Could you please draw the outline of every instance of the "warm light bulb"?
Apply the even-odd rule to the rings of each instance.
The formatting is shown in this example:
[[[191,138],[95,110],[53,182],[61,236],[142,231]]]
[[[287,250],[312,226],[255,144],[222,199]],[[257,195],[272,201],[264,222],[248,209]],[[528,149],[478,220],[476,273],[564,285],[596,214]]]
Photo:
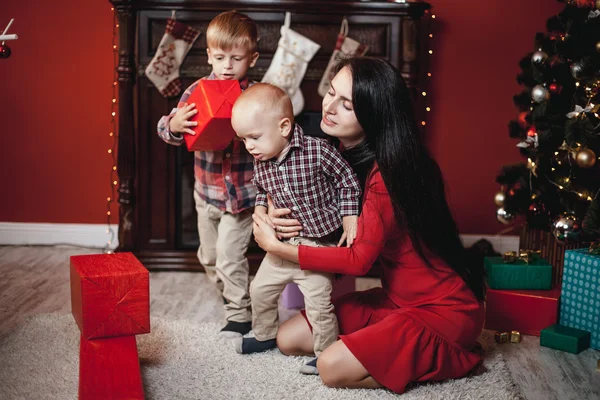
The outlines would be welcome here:
[[[581,85],[579,84],[581,83],[577,82],[575,83],[576,87],[579,87]]]
[[[429,34],[429,37],[432,38],[433,38],[433,34]]]
[[[107,215],[110,216],[111,214],[111,212],[109,211],[107,211]]]
[[[117,84],[117,83],[115,80],[113,83],[113,86],[116,86]]]
[[[117,167],[115,166],[113,166],[113,170],[116,171]]]
[[[112,149],[108,149],[108,153],[111,154],[112,153]]]
[[[422,96],[426,96],[427,94],[424,90],[422,93]]]
[[[110,132],[109,135],[111,138],[113,136],[113,132]]]
[[[427,76],[430,77],[433,75],[430,73],[428,73]]]
[[[107,201],[110,202],[111,201],[111,197],[107,197]]]
[[[561,189],[562,191],[563,187],[564,186],[559,185],[559,187],[558,185],[559,189]]]
[[[426,107],[426,111],[429,112],[431,111],[431,108],[430,107]]]
[[[433,54],[433,50],[430,50],[428,51],[431,56]]]
[[[113,117],[117,114],[114,112],[111,113]]]
[[[430,17],[433,19],[437,18],[436,17],[434,14]]]
[[[112,101],[114,103],[116,103],[116,99],[113,98]]]
[[[113,185],[116,186],[117,185],[117,181],[113,181]]]
[[[427,122],[423,121],[421,122],[422,126],[425,126],[427,124],[425,123]]]

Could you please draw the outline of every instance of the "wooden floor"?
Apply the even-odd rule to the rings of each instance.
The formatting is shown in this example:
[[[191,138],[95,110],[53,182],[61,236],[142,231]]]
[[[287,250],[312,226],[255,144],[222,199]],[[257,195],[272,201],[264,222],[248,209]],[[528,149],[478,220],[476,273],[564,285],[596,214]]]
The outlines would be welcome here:
[[[69,255],[96,253],[100,250],[69,247],[29,247],[7,246],[0,249],[0,340],[28,315],[55,312],[66,314],[70,313]],[[600,357],[600,351],[589,349],[576,355],[539,347],[539,337],[526,336],[522,343],[501,345],[502,350],[514,380],[527,400],[571,400],[600,399],[600,372],[596,371],[597,361]],[[151,315],[202,321],[215,321],[223,318],[222,301],[203,273],[179,272],[151,272]],[[362,290],[378,285],[377,279],[361,278],[357,282],[357,289]],[[287,319],[298,311],[279,308],[282,318]]]

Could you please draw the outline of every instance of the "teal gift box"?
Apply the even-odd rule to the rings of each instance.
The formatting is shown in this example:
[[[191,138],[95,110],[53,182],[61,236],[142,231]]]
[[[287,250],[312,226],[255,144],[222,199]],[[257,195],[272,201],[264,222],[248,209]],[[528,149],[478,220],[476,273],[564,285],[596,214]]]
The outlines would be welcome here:
[[[505,263],[502,257],[485,257],[484,263],[486,269],[488,285],[493,289],[509,289],[532,290],[550,290],[552,287],[552,266],[545,260],[539,258],[528,264],[518,258],[514,263]]]
[[[590,333],[586,331],[574,328],[563,326],[559,324],[555,324],[540,331],[540,345],[542,346],[577,354],[590,347]]]
[[[564,265],[560,306],[560,324],[566,326],[583,330],[591,333],[591,348],[600,349],[600,255],[592,255],[587,249],[565,250]]]

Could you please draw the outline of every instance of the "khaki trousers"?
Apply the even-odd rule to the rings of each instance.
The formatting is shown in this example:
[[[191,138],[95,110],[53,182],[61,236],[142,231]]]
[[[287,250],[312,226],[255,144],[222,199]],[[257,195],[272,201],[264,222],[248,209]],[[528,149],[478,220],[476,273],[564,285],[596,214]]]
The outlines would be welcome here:
[[[246,254],[252,233],[252,210],[246,210],[239,214],[233,214],[223,211],[212,205],[207,203],[199,196],[198,191],[194,189],[194,196],[198,218],[198,228],[200,244],[197,254],[199,261],[204,267],[207,275],[228,303],[224,305],[226,321],[249,322],[252,318],[248,286],[249,280],[249,266]]]
[[[252,312],[253,330],[257,339],[262,341],[276,338],[279,323],[278,312],[278,300],[286,285],[291,282],[295,282],[304,296],[306,316],[312,327],[314,348],[315,355],[319,356],[324,349],[336,341],[339,333],[337,320],[331,300],[332,284],[332,274],[301,270],[299,264],[288,261],[268,253],[263,260],[250,288],[250,292],[252,303]],[[289,240],[290,244],[296,245],[300,244],[319,247],[332,245],[311,239],[295,237]]]

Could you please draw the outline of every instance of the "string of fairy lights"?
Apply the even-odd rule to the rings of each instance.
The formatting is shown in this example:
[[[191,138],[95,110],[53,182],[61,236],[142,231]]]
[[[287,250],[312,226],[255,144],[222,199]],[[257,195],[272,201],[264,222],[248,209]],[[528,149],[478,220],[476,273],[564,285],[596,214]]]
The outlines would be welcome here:
[[[117,73],[118,59],[117,32],[119,26],[116,12],[114,7],[110,7],[113,14],[113,27],[112,40],[113,62],[112,98],[111,105],[111,129],[109,133],[111,140],[111,146],[108,150],[112,163],[110,174],[110,196],[107,197],[107,209],[106,213],[107,223],[107,228],[106,232],[108,239],[104,249],[104,253],[112,253],[115,236],[115,232],[111,223],[111,206],[114,201],[117,182],[116,150],[117,140],[116,112],[117,102],[118,77]]]
[[[433,34],[430,29],[430,31],[427,36],[427,45],[428,49],[427,53],[429,57],[433,55],[432,45],[433,43]],[[425,100],[424,98],[425,107],[426,112],[421,123],[423,127],[427,125],[426,119],[427,113],[431,112],[431,107],[427,105],[426,98]],[[426,75],[428,81],[423,86],[429,88],[429,78],[431,80],[432,74],[429,70]],[[428,93],[427,92],[424,89],[421,94],[425,99]],[[430,58],[427,63],[428,68],[432,65],[431,58]],[[437,18],[435,14],[431,14],[430,18],[433,19]],[[429,14],[429,10],[426,10],[425,13],[427,15]],[[431,27],[431,22],[427,25]]]

